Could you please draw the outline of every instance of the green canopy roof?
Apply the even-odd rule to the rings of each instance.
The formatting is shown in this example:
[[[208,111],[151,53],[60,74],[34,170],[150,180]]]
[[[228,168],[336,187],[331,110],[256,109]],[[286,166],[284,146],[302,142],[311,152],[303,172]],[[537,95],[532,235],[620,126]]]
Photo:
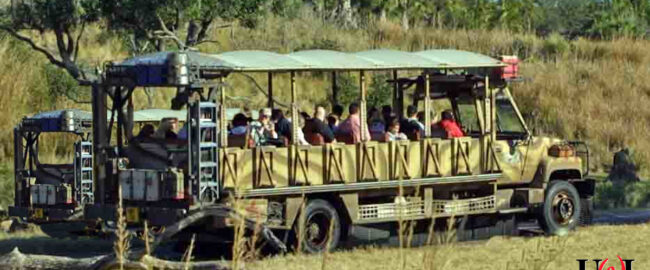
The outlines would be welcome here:
[[[457,69],[483,67],[500,67],[505,66],[502,62],[491,57],[471,52],[447,49],[441,49],[412,52],[382,49],[351,53],[327,50],[312,50],[300,51],[287,54],[280,54],[272,52],[255,50],[234,51],[217,54],[213,54],[194,52],[186,52],[189,65],[216,71],[236,72],[275,71],[343,70],[385,70],[408,69],[447,69],[452,68]],[[161,52],[141,56],[126,60],[118,65],[125,66],[135,66],[166,65],[175,52]]]

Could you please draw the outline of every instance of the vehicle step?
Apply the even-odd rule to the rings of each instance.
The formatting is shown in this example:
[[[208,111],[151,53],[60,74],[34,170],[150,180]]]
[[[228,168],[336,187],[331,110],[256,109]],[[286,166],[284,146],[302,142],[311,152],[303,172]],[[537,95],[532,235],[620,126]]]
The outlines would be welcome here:
[[[499,213],[502,214],[509,214],[520,213],[524,213],[528,212],[528,208],[526,207],[521,207],[519,208],[511,208],[498,210]]]

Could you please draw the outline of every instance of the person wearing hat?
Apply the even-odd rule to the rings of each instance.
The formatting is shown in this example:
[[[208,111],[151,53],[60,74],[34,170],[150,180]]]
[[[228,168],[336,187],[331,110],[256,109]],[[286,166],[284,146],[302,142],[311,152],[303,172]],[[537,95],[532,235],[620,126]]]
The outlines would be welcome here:
[[[251,135],[257,146],[262,145],[275,144],[279,141],[277,132],[275,130],[274,125],[271,121],[272,112],[270,108],[264,108],[259,111],[258,121],[252,122],[250,126],[251,126]]]

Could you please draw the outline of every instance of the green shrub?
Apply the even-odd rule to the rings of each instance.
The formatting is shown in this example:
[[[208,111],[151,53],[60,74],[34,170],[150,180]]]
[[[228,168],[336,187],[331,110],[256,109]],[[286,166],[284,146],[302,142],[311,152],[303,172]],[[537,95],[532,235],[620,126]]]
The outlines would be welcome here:
[[[645,208],[650,207],[650,182],[644,181],[622,185],[618,185],[608,181],[606,182],[599,183],[596,188],[595,201],[595,207],[601,209],[606,209],[619,207],[636,208]]]

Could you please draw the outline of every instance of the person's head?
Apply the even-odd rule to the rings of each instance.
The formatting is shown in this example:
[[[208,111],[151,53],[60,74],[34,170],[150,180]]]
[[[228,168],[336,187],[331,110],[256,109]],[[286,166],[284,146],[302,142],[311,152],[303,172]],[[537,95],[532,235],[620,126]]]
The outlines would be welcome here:
[[[453,113],[451,110],[446,110],[442,112],[441,115],[442,120],[444,120],[455,121]]]
[[[178,119],[174,117],[168,117],[161,119],[161,126],[165,125],[166,130],[171,131],[176,131],[178,128]]]
[[[285,117],[283,111],[279,109],[273,109],[272,111],[271,120],[275,122],[276,122],[281,119]]]
[[[268,123],[272,115],[272,112],[270,108],[264,108],[259,110],[258,121],[262,123]]]
[[[413,117],[417,117],[417,107],[414,105],[409,105],[410,106],[407,106],[406,114],[407,112],[407,117],[411,118]]]
[[[421,111],[422,112],[418,112],[417,114],[417,118],[419,122],[424,123],[425,121],[425,113]]]
[[[247,126],[248,122],[248,118],[245,114],[241,113],[237,113],[234,117],[232,123],[233,127],[246,126]]]
[[[338,120],[337,116],[332,113],[333,114],[328,115],[326,119],[329,126],[332,127],[336,127],[338,124]]]
[[[398,133],[400,128],[400,124],[397,118],[393,117],[391,117],[388,122],[387,131],[390,132],[394,134]]]
[[[336,115],[339,119],[342,116],[344,109],[340,104],[337,104],[333,106],[332,110],[332,114]]]
[[[312,118],[311,117],[307,112],[302,111],[302,112],[299,113],[302,119],[306,121]]]
[[[324,107],[322,106],[317,106],[315,109],[314,118],[316,118],[322,121],[324,121],[326,116],[326,112]]]
[[[354,102],[349,105],[349,114],[351,115],[355,115],[359,113],[359,104],[358,104]]]
[[[150,124],[145,124],[140,130],[138,136],[139,137],[150,137],[154,134],[155,130],[154,126]]]
[[[392,107],[389,105],[385,105],[383,106],[382,107],[382,116],[386,119],[390,118],[390,116],[392,112]]]
[[[369,119],[373,121],[377,121],[382,120],[382,116],[378,109],[374,107],[369,111]]]

